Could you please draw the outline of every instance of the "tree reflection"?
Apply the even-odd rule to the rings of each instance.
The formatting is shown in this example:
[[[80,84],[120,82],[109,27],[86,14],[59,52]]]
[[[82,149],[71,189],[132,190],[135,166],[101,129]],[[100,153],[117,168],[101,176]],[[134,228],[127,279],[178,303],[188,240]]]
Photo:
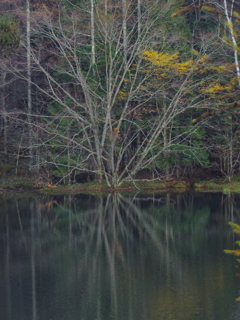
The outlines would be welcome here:
[[[210,262],[206,261],[206,246],[211,247],[206,237],[206,233],[211,236],[216,232],[216,224],[229,217],[224,210],[209,199],[205,202],[193,195],[180,194],[124,195],[116,193],[96,196],[62,196],[36,198],[32,197],[29,201],[16,200],[11,206],[12,214],[7,209],[5,215],[4,242],[6,246],[5,264],[6,268],[6,299],[9,305],[6,320],[14,318],[17,314],[11,314],[14,309],[13,299],[18,294],[21,306],[25,306],[26,301],[32,301],[28,316],[24,310],[17,315],[19,320],[28,318],[37,319],[108,319],[127,319],[152,320],[158,315],[158,319],[192,319],[197,312],[201,312],[195,301],[201,302],[204,306],[205,318],[210,318],[214,308],[221,315],[224,311],[215,305],[207,304],[213,295],[219,300],[226,299],[223,288],[227,277],[219,259],[214,262],[214,252],[219,250],[215,247],[211,252]],[[207,289],[203,297],[201,292]],[[222,284],[217,288],[215,283]],[[222,228],[219,229],[222,237]]]
[[[240,225],[236,223],[230,222],[229,221],[229,225],[232,227],[235,234],[240,235]],[[240,256],[240,249],[234,249],[236,250],[224,250],[225,253],[237,256],[239,258]],[[236,241],[236,246],[237,244],[238,248],[240,247],[240,241],[238,241],[240,240]],[[235,300],[240,301],[240,297],[239,297]],[[237,276],[239,277],[240,275],[238,272]],[[238,259],[237,260],[239,264],[240,260]]]
[[[137,198],[125,197],[119,194],[110,194],[106,196],[98,196],[95,206],[87,210],[81,211],[81,206],[77,205],[70,205],[71,199],[69,199],[69,203],[64,206],[59,205],[55,206],[55,211],[59,217],[54,220],[52,227],[55,231],[67,235],[68,231],[69,242],[74,246],[76,251],[82,250],[81,261],[77,261],[77,273],[80,280],[85,282],[84,288],[85,288],[84,296],[89,300],[89,306],[93,304],[97,301],[96,311],[98,315],[98,319],[106,319],[106,313],[112,315],[114,319],[122,319],[122,313],[123,295],[127,295],[128,311],[125,315],[130,319],[136,318],[135,312],[140,299],[143,302],[144,291],[137,298],[135,295],[136,288],[134,283],[136,279],[135,275],[139,273],[138,269],[142,269],[144,264],[146,246],[147,247],[151,246],[154,254],[160,257],[159,260],[165,261],[170,266],[168,262],[170,257],[169,248],[166,244],[166,238],[169,238],[169,225],[162,222],[157,215],[152,215],[146,210],[141,210]],[[132,263],[137,258],[132,256],[136,247],[136,243],[141,244],[141,250],[140,257],[137,264]],[[173,263],[172,266],[175,272],[179,274],[179,263]],[[86,304],[86,299],[81,309],[83,312],[80,319],[85,319],[84,312]],[[139,319],[143,319],[143,314],[148,314],[143,308],[139,314]],[[103,268],[107,270],[107,277],[102,280]],[[106,298],[102,293],[103,286],[107,291],[109,296]],[[63,213],[67,207],[68,212],[64,218]],[[69,227],[66,226],[66,217],[68,220]],[[62,218],[65,222],[61,223]],[[88,319],[88,313],[85,318]]]

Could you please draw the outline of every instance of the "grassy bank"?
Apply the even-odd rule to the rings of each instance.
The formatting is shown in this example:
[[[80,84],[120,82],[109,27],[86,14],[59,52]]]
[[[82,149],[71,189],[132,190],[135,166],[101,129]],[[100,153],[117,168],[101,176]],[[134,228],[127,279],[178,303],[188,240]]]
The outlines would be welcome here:
[[[47,182],[39,181],[37,177],[31,176],[33,177],[11,177],[0,180],[0,191],[19,191],[19,192],[28,190],[31,191],[37,191],[45,193],[68,193],[91,192],[104,192],[123,191],[146,190],[154,190],[169,191],[173,190],[178,191],[185,191],[191,188],[190,183],[186,181],[182,180],[177,181],[173,180],[164,181],[156,179],[157,180],[137,180],[126,182],[118,188],[114,189],[110,187],[105,184],[100,185],[95,182],[91,182],[78,184],[66,185],[54,185]]]
[[[192,190],[202,192],[240,192],[240,179],[236,178],[229,182],[223,179],[214,179],[207,181],[200,181],[196,182],[187,180],[170,180],[164,181],[156,179],[157,180],[149,180],[145,179],[126,182],[120,187],[116,189],[111,188],[104,184],[100,185],[98,183],[94,182],[85,183],[69,185],[55,185],[42,181],[36,176],[30,177],[13,177],[5,178],[0,180],[0,192],[9,191],[21,192],[26,191],[34,191],[51,194],[75,193],[106,192],[112,192],[117,191],[122,192],[127,191],[135,191],[140,190],[142,191],[149,190],[168,191],[183,192]]]
[[[240,193],[240,182],[239,180],[235,180],[233,179],[232,181],[226,182],[226,180],[218,179],[220,180],[207,181],[203,181],[194,183],[193,187],[195,191],[206,192],[222,192],[226,193],[235,192]]]
[[[149,180],[134,180],[136,181],[127,182],[118,188],[112,188],[106,185],[100,185],[93,182],[80,184],[76,184],[69,186],[52,186],[50,185],[43,188],[39,191],[46,193],[69,193],[92,192],[125,192],[141,190],[148,190],[171,191],[177,191],[182,192],[186,191],[190,189],[190,184],[185,181],[171,181]]]

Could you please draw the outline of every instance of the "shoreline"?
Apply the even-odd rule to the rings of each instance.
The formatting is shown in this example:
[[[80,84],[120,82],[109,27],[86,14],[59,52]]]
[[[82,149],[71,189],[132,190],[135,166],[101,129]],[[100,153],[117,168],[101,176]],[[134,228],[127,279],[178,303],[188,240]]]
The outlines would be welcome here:
[[[36,182],[36,177],[17,177],[12,178],[6,178],[0,182],[0,193],[11,192],[37,192],[47,194],[66,194],[89,193],[101,193],[106,192],[110,193],[119,192],[149,191],[168,192],[185,192],[189,191],[206,192],[221,192],[226,193],[235,192],[240,193],[240,180],[235,177],[232,181],[226,182],[226,179],[218,178],[205,181],[197,181],[184,179],[162,180],[158,179],[152,180],[146,179],[142,179],[126,182],[121,186],[117,188],[110,187],[104,184],[100,185],[95,182],[81,183],[69,185],[55,185],[45,182]]]

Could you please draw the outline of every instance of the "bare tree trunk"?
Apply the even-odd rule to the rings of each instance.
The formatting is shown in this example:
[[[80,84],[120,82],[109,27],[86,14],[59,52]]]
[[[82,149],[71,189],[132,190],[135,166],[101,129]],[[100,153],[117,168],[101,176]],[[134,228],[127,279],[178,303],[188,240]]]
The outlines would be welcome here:
[[[138,34],[138,38],[140,38],[141,32],[141,14],[142,16],[141,12],[142,8],[141,10],[141,4],[142,0],[138,0],[137,5],[137,26]]]
[[[30,13],[30,0],[26,0],[26,16],[27,22],[26,20],[27,26],[26,30],[27,44],[27,104],[28,118],[29,148],[30,169],[32,169],[33,161],[33,141],[32,130],[32,126],[31,121],[32,123],[32,96],[31,83],[32,79],[31,66],[31,34]]]
[[[233,8],[235,0],[232,0],[231,3],[230,14],[229,12],[227,4],[227,0],[224,0],[224,10],[225,16],[227,20],[228,24],[227,25],[229,29],[231,37],[232,45],[233,43],[234,60],[235,66],[238,82],[239,88],[240,86],[240,69],[238,57],[238,47],[235,34],[234,32],[232,20],[233,14]]]
[[[4,65],[0,70],[1,75],[0,76],[1,77],[0,82],[0,103],[2,111],[3,123],[3,130],[4,134],[3,145],[3,151],[6,156],[8,152],[8,128],[7,115],[5,99],[5,92],[6,76],[6,72],[4,69]]]
[[[169,162],[168,156],[168,152],[170,152],[166,150],[165,152],[166,166],[165,175],[166,173],[166,179],[169,179],[170,175],[169,165],[168,160]],[[167,128],[165,127],[163,131],[163,136],[164,142],[163,140],[164,144],[164,148],[167,148],[168,144],[169,144],[168,139],[167,132]]]
[[[90,0],[91,2],[91,61],[92,65],[94,65],[96,61],[95,55],[96,57],[95,48],[95,26],[94,19],[95,21],[94,12],[94,0]]]
[[[127,5],[126,0],[122,0],[122,25],[123,39],[123,43],[124,59],[125,64],[127,60],[127,50],[128,46],[127,35]]]
[[[31,207],[31,251],[31,281],[32,305],[32,320],[37,320],[37,305],[36,286],[36,268],[35,245],[35,234],[34,217],[35,217],[33,205],[31,204],[30,203]]]

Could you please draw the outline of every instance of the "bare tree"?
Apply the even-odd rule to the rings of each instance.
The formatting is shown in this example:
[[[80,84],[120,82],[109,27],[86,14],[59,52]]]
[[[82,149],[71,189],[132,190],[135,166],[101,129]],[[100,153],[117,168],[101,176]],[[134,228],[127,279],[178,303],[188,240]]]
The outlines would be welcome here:
[[[57,19],[50,14],[39,23],[35,22],[32,32],[39,34],[51,44],[49,48],[39,42],[35,49],[31,47],[31,58],[34,64],[45,77],[45,86],[34,84],[50,101],[49,112],[40,128],[48,135],[44,145],[49,145],[49,155],[53,164],[59,167],[68,167],[67,175],[78,170],[91,171],[97,175],[101,183],[103,177],[109,186],[118,187],[126,180],[132,180],[138,171],[147,167],[176,142],[176,136],[169,137],[168,142],[165,138],[167,129],[173,122],[176,117],[190,109],[202,105],[204,97],[201,93],[192,96],[188,93],[197,89],[202,82],[194,79],[195,62],[183,73],[165,68],[168,75],[164,77],[164,66],[158,65],[154,66],[145,59],[143,52],[152,49],[153,38],[162,31],[159,22],[170,10],[172,2],[155,1],[145,6],[145,12],[141,11],[140,0],[136,4],[126,0],[117,3],[105,0],[97,2],[93,8],[93,2],[89,2],[90,19],[81,25],[80,19],[86,11],[86,6],[74,6],[74,11],[59,7],[59,15]],[[185,139],[195,128],[186,127],[184,131],[179,133],[178,138]],[[91,70],[93,56],[96,66],[93,74]],[[70,164],[63,161],[67,152]],[[159,52],[161,52],[161,43],[159,43]],[[155,77],[157,84],[152,84]],[[140,115],[145,112],[145,119]]]

